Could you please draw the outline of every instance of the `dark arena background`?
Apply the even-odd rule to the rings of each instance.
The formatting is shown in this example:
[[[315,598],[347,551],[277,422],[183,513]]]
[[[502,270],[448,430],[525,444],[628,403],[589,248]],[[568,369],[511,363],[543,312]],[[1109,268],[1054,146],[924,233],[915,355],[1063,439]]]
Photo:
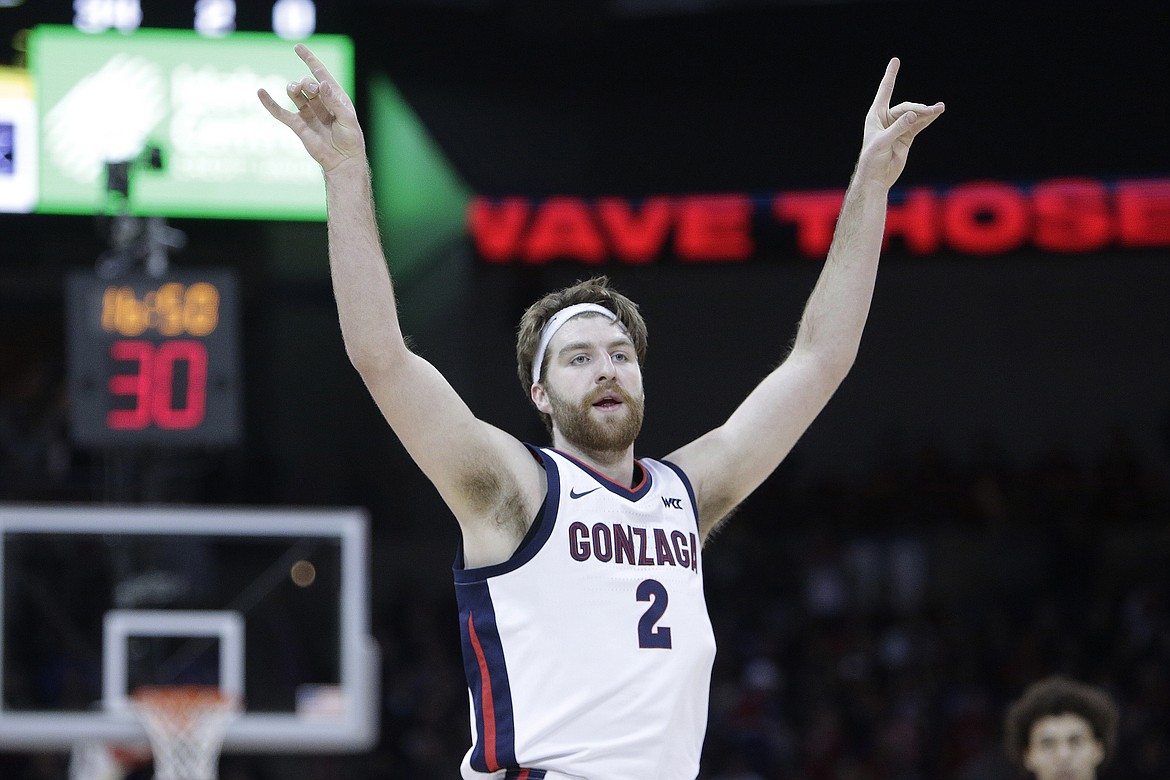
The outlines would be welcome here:
[[[1170,778],[1170,170],[1170,17],[1163,5],[707,0],[345,0],[317,4],[314,31],[353,39],[355,101],[363,123],[402,320],[416,350],[441,370],[479,416],[528,441],[546,436],[515,378],[513,329],[525,306],[547,290],[599,272],[640,303],[650,328],[646,422],[637,453],[658,456],[718,424],[786,351],[825,252],[824,237],[859,150],[862,121],[889,57],[903,60],[894,100],[946,101],[946,114],[918,139],[891,201],[889,240],[859,358],[845,383],[788,458],[705,549],[707,598],[718,642],[703,780],[1005,780],[1015,776],[1001,748],[1003,709],[1031,682],[1057,672],[1107,688],[1122,708],[1118,755],[1101,776],[1115,780]],[[178,214],[154,226],[182,231],[185,245],[168,251],[170,274],[229,273],[236,309],[230,345],[208,342],[207,430],[175,406],[124,407],[120,425],[86,416],[69,344],[70,277],[92,273],[115,242],[111,213],[8,208],[0,223],[0,505],[359,507],[370,515],[372,632],[381,648],[380,730],[371,750],[341,755],[224,754],[219,775],[227,780],[455,777],[470,736],[450,567],[459,535],[448,511],[382,420],[344,353],[329,285],[324,223],[318,219]],[[26,65],[24,29],[75,23],[79,2],[0,3],[0,57],[17,72]],[[70,761],[63,751],[0,751],[3,780],[65,779]],[[193,4],[140,2],[142,28],[191,29]],[[271,31],[271,1],[193,5],[233,7],[235,33]],[[1,176],[15,175],[11,124]],[[131,186],[151,175],[150,162],[130,168]],[[157,437],[135,435],[141,422],[168,428]],[[286,78],[303,74],[289,42]],[[116,89],[94,111],[119,112]]]

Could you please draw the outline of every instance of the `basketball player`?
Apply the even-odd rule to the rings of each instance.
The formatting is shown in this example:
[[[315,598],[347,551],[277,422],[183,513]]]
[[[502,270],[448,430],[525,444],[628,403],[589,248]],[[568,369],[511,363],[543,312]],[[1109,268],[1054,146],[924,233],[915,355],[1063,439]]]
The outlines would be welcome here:
[[[527,445],[475,416],[435,368],[407,348],[396,317],[394,293],[376,227],[364,140],[351,100],[311,51],[295,47],[313,75],[286,86],[296,110],[286,111],[261,89],[259,97],[269,112],[295,132],[324,171],[328,199],[328,236],[332,278],[346,351],[391,427],[450,508],[461,528],[462,548],[455,574],[471,703],[473,743],[462,764],[463,778],[679,780],[698,775],[715,643],[702,592],[702,545],[718,524],[774,470],[839,385],[854,360],[871,298],[885,222],[887,193],[902,172],[912,140],[944,111],[943,104],[889,103],[899,63],[891,60],[864,123],[863,146],[824,269],[805,310],[791,353],[720,426],[660,460],[633,457],[644,406],[641,366],[647,347],[646,327],[635,305],[600,277],[551,294],[534,304],[521,319],[517,349],[521,382],[551,432],[552,448]]]
[[[1061,677],[1050,677],[1032,685],[1010,707],[1005,718],[1005,747],[1010,760],[1025,773],[1036,780],[1096,780],[1098,769],[1113,755],[1116,744],[1119,715],[1117,707],[1107,693],[1097,688]]]

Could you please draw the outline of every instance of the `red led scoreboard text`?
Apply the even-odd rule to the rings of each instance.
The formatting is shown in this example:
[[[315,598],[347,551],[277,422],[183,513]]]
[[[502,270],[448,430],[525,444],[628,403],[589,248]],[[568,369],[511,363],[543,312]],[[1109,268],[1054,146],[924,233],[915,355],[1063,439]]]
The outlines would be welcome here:
[[[686,263],[745,262],[761,256],[783,256],[795,253],[813,260],[826,257],[844,194],[843,190],[782,192],[763,196],[735,193],[683,196],[661,195],[635,199],[617,197],[475,198],[470,204],[467,223],[479,257],[488,263],[539,265],[556,260],[643,265],[669,256]],[[1024,250],[1060,253],[1087,253],[1115,247],[1126,249],[1170,247],[1170,179],[1135,179],[1109,183],[1087,178],[1059,178],[1024,186],[994,181],[967,182],[947,189],[913,188],[892,192],[889,203],[885,241],[918,256],[947,252],[981,257]]]
[[[237,297],[234,277],[226,271],[170,274],[162,278],[136,276],[107,281],[85,273],[71,276],[68,289],[70,386],[73,437],[78,443],[99,446],[146,444],[168,445],[233,443],[239,436],[238,360],[236,343]]]

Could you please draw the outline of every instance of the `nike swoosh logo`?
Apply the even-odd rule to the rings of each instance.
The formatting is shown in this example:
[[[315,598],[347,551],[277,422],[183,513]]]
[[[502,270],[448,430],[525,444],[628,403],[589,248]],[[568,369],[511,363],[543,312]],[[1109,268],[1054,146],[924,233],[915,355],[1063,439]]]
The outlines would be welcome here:
[[[595,491],[600,489],[600,487],[595,487],[595,488],[579,493],[572,489],[571,489],[569,494],[571,499],[577,499],[589,494]]]

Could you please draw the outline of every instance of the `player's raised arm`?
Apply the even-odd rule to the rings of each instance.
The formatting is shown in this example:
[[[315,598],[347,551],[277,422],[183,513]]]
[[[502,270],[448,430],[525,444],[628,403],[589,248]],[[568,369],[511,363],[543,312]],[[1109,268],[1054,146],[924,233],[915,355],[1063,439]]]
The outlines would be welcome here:
[[[668,456],[687,471],[695,485],[702,529],[705,535],[774,470],[825,405],[853,364],[870,307],[885,225],[888,191],[903,172],[910,146],[919,133],[944,112],[943,104],[902,103],[890,105],[900,61],[891,59],[865,120],[862,148],[846,194],[826,262],[806,306],[791,351],[785,361],[761,382],[723,425]],[[774,327],[774,323],[759,323],[760,328]]]
[[[383,414],[408,451],[438,489],[462,525],[467,556],[477,563],[508,557],[543,498],[544,484],[540,468],[519,441],[476,418],[434,366],[408,350],[398,323],[393,288],[375,218],[365,141],[352,100],[309,48],[299,43],[295,49],[312,74],[288,85],[287,91],[296,111],[284,109],[263,89],[257,95],[270,114],[294,131],[324,171],[328,206],[328,240],[331,276],[345,348]],[[518,517],[499,517],[501,511],[516,513]]]
[[[405,358],[406,348],[395,311],[392,285],[386,265],[374,213],[364,138],[352,101],[319,59],[301,43],[295,49],[313,74],[287,85],[287,92],[297,111],[284,110],[263,88],[258,93],[262,103],[272,115],[295,132],[325,174],[327,192],[329,248],[332,278],[346,350],[357,368],[364,373],[364,368]]]

